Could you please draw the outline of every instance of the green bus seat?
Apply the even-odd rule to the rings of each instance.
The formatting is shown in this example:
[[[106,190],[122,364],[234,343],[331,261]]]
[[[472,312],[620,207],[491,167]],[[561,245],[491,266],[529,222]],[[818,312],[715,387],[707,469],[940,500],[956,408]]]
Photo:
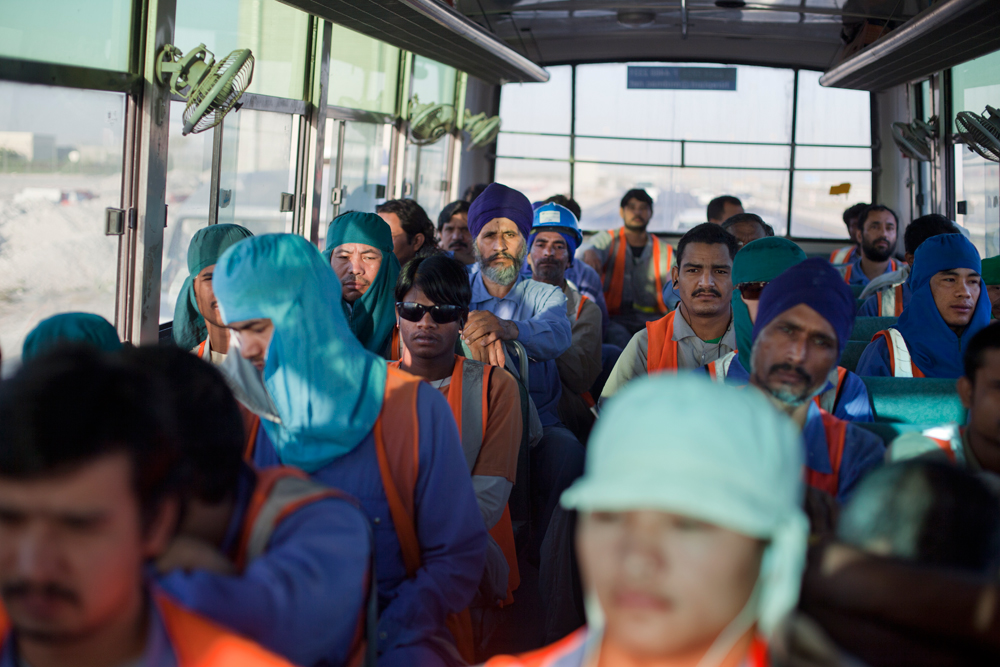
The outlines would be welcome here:
[[[857,317],[849,340],[858,341],[870,342],[875,334],[896,324],[898,318],[894,317]]]
[[[849,285],[850,288],[855,299],[859,299],[860,296],[866,285]]]
[[[849,340],[841,357],[839,365],[852,372],[856,370],[859,360],[868,344],[868,341]]]
[[[884,423],[939,424],[950,422],[966,423],[966,412],[957,393],[955,380],[948,379],[867,377],[863,377],[871,402],[875,421]]]

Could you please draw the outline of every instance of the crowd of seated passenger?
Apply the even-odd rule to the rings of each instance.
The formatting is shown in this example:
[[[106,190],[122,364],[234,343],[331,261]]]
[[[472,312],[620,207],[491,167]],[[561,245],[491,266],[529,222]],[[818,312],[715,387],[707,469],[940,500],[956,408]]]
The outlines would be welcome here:
[[[561,193],[534,203],[514,188],[491,182],[430,215],[414,200],[394,200],[332,219],[322,252],[297,234],[252,235],[235,223],[205,227],[189,243],[187,279],[176,302],[171,346],[123,346],[113,325],[95,314],[63,313],[39,322],[24,343],[21,367],[0,389],[0,667],[206,665],[583,667],[587,665],[795,666],[1000,665],[1000,321],[1000,258],[984,259],[955,223],[939,215],[921,216],[904,227],[904,255],[896,257],[899,216],[885,205],[857,204],[843,213],[852,245],[813,259],[729,194],[711,200],[705,217],[672,245],[650,231],[655,201],[644,189],[630,189],[619,202],[622,227],[584,237],[579,204]],[[921,424],[888,424],[878,401],[879,382],[890,382],[908,400],[933,399]],[[963,407],[960,425],[942,405]]]

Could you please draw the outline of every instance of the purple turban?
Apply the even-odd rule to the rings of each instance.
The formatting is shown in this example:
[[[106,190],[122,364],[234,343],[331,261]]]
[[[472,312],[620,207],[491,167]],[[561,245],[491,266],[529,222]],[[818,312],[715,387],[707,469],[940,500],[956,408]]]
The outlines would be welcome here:
[[[483,227],[492,220],[498,218],[507,218],[514,222],[524,237],[528,237],[533,223],[534,213],[532,206],[527,197],[520,192],[498,183],[491,183],[476,199],[471,205],[468,214],[468,228],[473,238],[477,238]]]
[[[782,313],[800,304],[805,304],[821,315],[835,330],[838,341],[838,359],[843,352],[851,335],[856,313],[856,303],[852,292],[841,275],[825,258],[811,258],[791,267],[769,282],[761,294],[758,312],[752,335],[754,343],[762,330],[774,319]]]

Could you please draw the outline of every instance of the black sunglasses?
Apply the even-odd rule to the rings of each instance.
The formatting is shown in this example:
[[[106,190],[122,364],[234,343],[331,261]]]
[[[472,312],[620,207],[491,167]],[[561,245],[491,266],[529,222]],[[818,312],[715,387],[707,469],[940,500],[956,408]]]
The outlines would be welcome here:
[[[763,290],[769,282],[745,282],[737,285],[737,288],[740,292],[744,300],[751,301],[758,301]]]
[[[435,323],[440,324],[453,323],[465,315],[467,309],[454,305],[440,305],[428,306],[413,302],[397,302],[396,307],[399,317],[410,322],[418,322],[424,317],[425,313],[430,312],[432,318]]]

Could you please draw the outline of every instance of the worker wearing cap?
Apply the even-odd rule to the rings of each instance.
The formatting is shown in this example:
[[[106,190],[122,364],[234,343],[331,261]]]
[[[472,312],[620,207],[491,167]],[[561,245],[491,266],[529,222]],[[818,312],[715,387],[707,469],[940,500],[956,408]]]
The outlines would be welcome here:
[[[494,657],[487,667],[612,665],[617,664],[768,665],[767,639],[782,618],[796,606],[805,558],[808,522],[800,506],[804,492],[799,472],[803,458],[795,427],[759,394],[721,385],[690,375],[639,379],[611,401],[595,427],[588,449],[585,475],[562,496],[562,505],[580,512],[576,544],[584,586],[588,594],[588,625],[558,643],[520,657]],[[726,405],[727,419],[716,418],[719,405]],[[663,438],[664,424],[669,424],[670,438]]]
[[[991,306],[991,315],[992,319],[1000,319],[1000,256],[983,259],[981,263],[982,269],[982,276],[983,284],[986,286]]]
[[[85,343],[107,352],[113,352],[121,348],[122,344],[113,325],[101,316],[95,314],[74,312],[57,314],[40,322],[27,336],[22,347],[21,362],[25,363],[59,345],[65,343]]]
[[[753,330],[750,383],[771,399],[776,407],[790,415],[801,428],[805,457],[805,477],[809,485],[843,502],[848,499],[856,483],[867,471],[883,462],[885,448],[880,438],[856,425],[837,418],[819,407],[813,399],[826,389],[831,371],[835,369],[853,328],[855,303],[850,289],[825,258],[812,258],[796,264],[769,282],[761,293]]]
[[[529,256],[533,279],[559,287],[566,296],[568,318],[572,324],[572,345],[556,361],[562,386],[562,393],[559,404],[559,417],[581,442],[585,442],[594,420],[591,409],[595,404],[590,391],[602,368],[602,346],[601,311],[593,300],[581,294],[576,285],[566,278],[566,269],[573,264],[574,253],[582,238],[577,219],[569,209],[554,203],[549,203],[535,209],[533,225],[528,238]]]
[[[225,360],[229,346],[229,331],[223,323],[213,288],[213,277],[215,266],[219,258],[229,247],[253,235],[248,229],[234,224],[216,224],[200,229],[193,237],[188,248],[187,259],[189,274],[182,287],[175,306],[172,334],[174,341],[183,349],[192,351],[201,358],[219,365]]]

